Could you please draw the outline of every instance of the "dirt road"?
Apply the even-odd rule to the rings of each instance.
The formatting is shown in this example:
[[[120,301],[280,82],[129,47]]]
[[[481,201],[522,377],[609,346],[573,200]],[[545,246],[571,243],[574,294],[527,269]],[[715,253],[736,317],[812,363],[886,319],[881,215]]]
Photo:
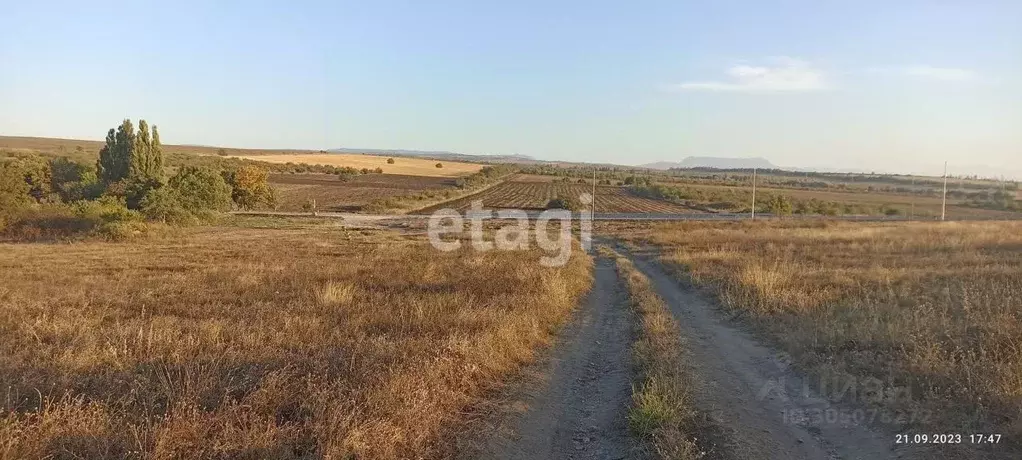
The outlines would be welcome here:
[[[896,459],[907,452],[893,452],[893,437],[873,431],[863,424],[856,424],[841,417],[851,409],[834,407],[827,400],[812,392],[801,376],[790,368],[782,354],[760,343],[749,334],[719,318],[710,301],[698,292],[682,287],[656,264],[640,257],[629,256],[638,268],[647,276],[658,293],[667,303],[681,326],[682,333],[688,340],[693,380],[699,383],[694,390],[695,404],[701,413],[707,414],[715,429],[722,434],[728,456],[740,459]]]
[[[593,289],[571,323],[562,331],[550,357],[531,371],[546,375],[546,381],[527,386],[517,397],[528,411],[505,421],[504,431],[511,432],[492,438],[480,459],[624,459],[643,458],[637,442],[630,436],[626,419],[631,400],[631,349],[633,325],[625,291],[610,260],[601,258],[596,261]]]
[[[688,370],[695,384],[692,405],[701,416],[696,435],[704,437],[701,446],[709,451],[707,458],[732,460],[801,459],[873,460],[916,457],[919,452],[903,447],[896,451],[892,435],[872,429],[866,422],[843,416],[857,408],[836,406],[813,390],[811,384],[789,365],[785,355],[768,346],[738,326],[722,318],[707,297],[672,278],[657,263],[645,257],[623,252],[648,278],[680,324],[682,335],[686,338]],[[479,458],[516,459],[632,459],[649,457],[638,441],[629,434],[626,418],[631,404],[632,365],[631,350],[635,320],[628,305],[627,292],[611,261],[601,257],[596,262],[594,287],[571,323],[562,330],[549,358],[533,366],[529,373],[543,375],[543,381],[524,385],[513,399],[525,410],[502,421],[496,435],[489,439]]]

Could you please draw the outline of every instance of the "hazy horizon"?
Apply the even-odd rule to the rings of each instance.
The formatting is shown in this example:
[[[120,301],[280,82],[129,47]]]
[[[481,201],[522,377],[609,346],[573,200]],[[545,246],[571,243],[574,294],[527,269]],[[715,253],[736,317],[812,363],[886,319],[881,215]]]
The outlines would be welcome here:
[[[567,2],[554,5],[531,1],[494,5],[455,1],[428,5],[403,2],[209,5],[200,1],[171,4],[38,5],[22,3],[5,6],[9,25],[0,32],[0,57],[11,71],[0,74],[0,134],[98,140],[123,118],[144,118],[160,126],[164,143],[250,148],[328,149],[341,147],[443,151],[471,154],[527,155],[543,160],[637,165],[694,156],[739,158],[762,157],[779,166],[940,175],[945,160],[953,173],[1022,177],[1022,33],[1022,5],[1015,2],[862,2],[840,5],[805,2],[722,2],[718,4]]]

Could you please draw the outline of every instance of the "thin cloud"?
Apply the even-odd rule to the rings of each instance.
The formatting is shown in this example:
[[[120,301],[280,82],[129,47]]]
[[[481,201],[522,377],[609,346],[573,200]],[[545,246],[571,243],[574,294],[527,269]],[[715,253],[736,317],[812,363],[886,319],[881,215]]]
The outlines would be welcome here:
[[[937,67],[921,65],[919,66],[913,66],[905,67],[903,70],[906,75],[944,81],[970,81],[978,79],[979,75],[975,72],[967,69],[943,67]]]
[[[954,82],[961,82],[976,81],[980,80],[980,75],[975,71],[969,69],[949,67],[941,67],[926,65],[913,65],[909,66],[872,68],[867,70],[871,73],[908,77],[939,81]]]
[[[760,66],[740,65],[729,68],[726,72],[728,79],[721,81],[694,81],[670,85],[666,88],[673,91],[712,91],[735,92],[800,92],[825,90],[830,88],[825,75],[821,70],[815,68],[806,61],[790,58],[781,58],[776,60],[776,64],[771,66]]]

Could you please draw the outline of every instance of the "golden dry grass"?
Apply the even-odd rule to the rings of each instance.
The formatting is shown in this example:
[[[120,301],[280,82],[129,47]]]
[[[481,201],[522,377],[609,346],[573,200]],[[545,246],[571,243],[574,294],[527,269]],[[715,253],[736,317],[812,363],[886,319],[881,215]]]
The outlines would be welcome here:
[[[1022,222],[857,224],[847,223],[759,223],[680,223],[619,227],[615,231],[632,243],[654,245],[662,250],[661,259],[679,276],[713,288],[727,311],[750,318],[808,371],[819,376],[837,376],[848,380],[874,378],[908,393],[878,402],[895,413],[917,415],[910,432],[973,433],[1003,433],[1005,442],[989,451],[995,453],[1018,452],[1022,427]],[[968,446],[949,447],[941,453],[950,457],[974,455]]]
[[[455,177],[466,176],[479,171],[484,165],[478,164],[404,157],[393,157],[352,154],[272,154],[270,155],[238,155],[233,157],[237,158],[281,164],[286,163],[303,163],[313,165],[326,165],[342,167],[351,167],[359,169],[366,168],[372,169],[381,168],[385,174],[399,174],[415,176],[446,177]],[[393,158],[396,163],[392,164],[387,163],[388,158]],[[436,168],[436,163],[442,163],[443,168]]]
[[[0,389],[0,459],[45,458],[290,458],[375,459],[448,457],[455,450],[454,434],[464,429],[464,415],[545,345],[591,283],[589,258],[579,253],[562,269],[542,268],[534,252],[437,252],[415,237],[379,231],[346,232],[338,228],[314,225],[296,229],[215,228],[194,230],[173,238],[117,244],[104,243],[0,245]]]
[[[638,337],[634,346],[634,353],[640,374],[637,384],[633,386],[633,407],[629,415],[629,422],[634,432],[648,440],[658,458],[682,460],[701,458],[702,454],[694,441],[694,421],[696,413],[691,406],[690,381],[684,370],[684,344],[678,324],[662,299],[656,294],[647,277],[625,258],[615,255],[616,266],[620,277],[624,279],[630,296],[630,303],[639,318]]]

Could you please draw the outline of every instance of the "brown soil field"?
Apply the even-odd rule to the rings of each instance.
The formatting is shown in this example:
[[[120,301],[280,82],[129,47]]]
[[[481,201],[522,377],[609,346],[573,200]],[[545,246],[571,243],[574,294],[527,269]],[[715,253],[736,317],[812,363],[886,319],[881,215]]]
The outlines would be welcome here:
[[[524,174],[519,174],[515,176],[515,182],[531,182],[548,183],[560,181],[562,180],[562,177],[550,175]],[[591,179],[587,179],[587,183],[591,184]],[[577,180],[577,178],[572,178],[573,181]]]
[[[482,200],[484,207],[490,209],[512,209],[535,210],[544,209],[548,201],[559,196],[564,197],[577,197],[584,193],[592,193],[591,185],[557,182],[529,181],[520,181],[516,179],[495,186],[480,193],[424,209],[419,213],[427,213],[443,208],[462,210],[468,209],[474,200]],[[685,213],[698,212],[684,206],[663,201],[634,196],[630,194],[624,189],[619,187],[599,186],[596,192],[596,212],[638,212],[661,213]]]
[[[328,165],[342,167],[352,167],[358,169],[367,168],[372,169],[381,168],[385,174],[394,174],[439,177],[457,177],[466,176],[479,171],[484,166],[479,164],[432,160],[418,158],[377,156],[369,155],[317,153],[313,154],[303,154],[235,155],[230,155],[237,158],[281,164],[286,163],[303,163],[313,165]],[[395,164],[387,164],[388,158],[394,158]],[[440,163],[444,166],[438,169],[436,163]]]
[[[457,190],[454,179],[450,178],[385,174],[358,175],[347,181],[341,181],[336,175],[318,174],[271,174],[270,179],[271,184],[277,191],[277,199],[278,209],[284,211],[299,211],[311,200],[315,200],[319,210],[353,212],[360,211],[367,205],[377,200],[412,195],[428,191]]]
[[[958,222],[936,223],[745,222],[727,223],[687,222],[647,224],[599,224],[596,233],[612,233],[640,248],[650,248],[681,283],[694,283],[716,294],[721,312],[750,326],[789,355],[790,362],[809,373],[812,388],[836,402],[862,403],[874,410],[874,422],[905,433],[960,433],[966,438],[961,444],[933,446],[927,458],[1017,458],[1022,449],[1022,379],[1022,222]],[[977,433],[1002,434],[999,445],[973,445],[967,436]]]
[[[472,411],[485,410],[484,399],[547,344],[591,285],[591,261],[579,250],[564,268],[543,268],[535,251],[439,253],[418,237],[380,230],[349,231],[328,223],[257,229],[226,226],[183,230],[178,235],[120,243],[0,244],[0,389],[0,458],[170,459],[175,458],[334,458],[339,459],[450,458],[462,447],[455,438],[474,428]]]

